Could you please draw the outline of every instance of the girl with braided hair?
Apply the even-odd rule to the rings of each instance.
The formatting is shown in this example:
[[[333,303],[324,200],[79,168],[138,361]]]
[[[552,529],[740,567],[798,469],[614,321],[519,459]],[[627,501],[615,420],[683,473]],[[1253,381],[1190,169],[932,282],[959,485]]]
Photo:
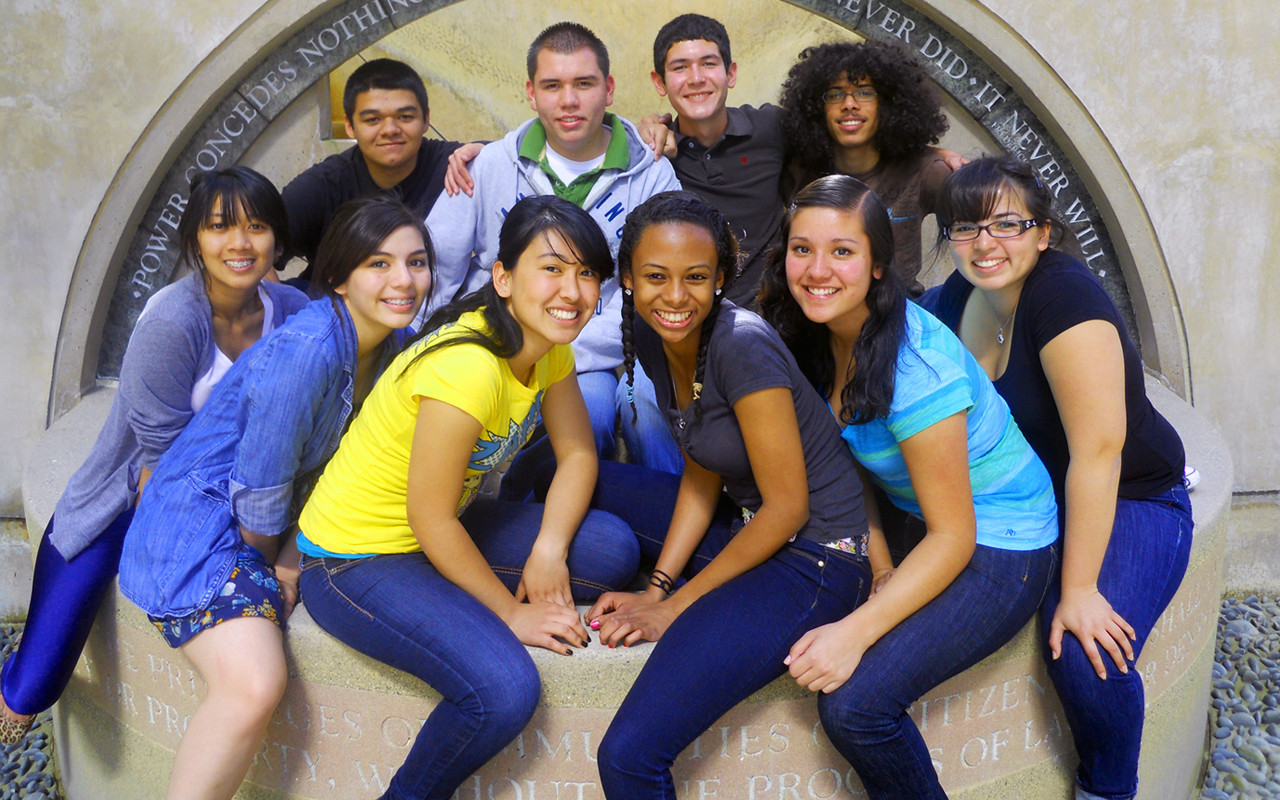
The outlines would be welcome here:
[[[727,710],[783,673],[788,649],[806,631],[848,615],[866,596],[870,585],[867,551],[869,530],[856,469],[835,420],[776,334],[761,318],[721,297],[734,278],[738,246],[722,215],[691,193],[673,192],[654,196],[630,214],[621,236],[618,267],[624,292],[622,328],[628,383],[637,358],[654,382],[658,404],[685,457],[682,477],[627,464],[602,463],[595,504],[622,517],[637,532],[643,557],[656,566],[644,594],[604,594],[586,616],[608,647],[656,640],[655,648],[601,742],[597,760],[608,798],[676,797],[669,768],[678,754]]]

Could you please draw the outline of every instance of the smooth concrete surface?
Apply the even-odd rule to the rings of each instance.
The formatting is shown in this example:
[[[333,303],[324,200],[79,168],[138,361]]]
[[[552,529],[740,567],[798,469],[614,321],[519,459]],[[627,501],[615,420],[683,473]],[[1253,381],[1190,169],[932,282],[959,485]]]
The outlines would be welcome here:
[[[1280,499],[1275,496],[1246,496],[1234,497],[1226,548],[1223,593],[1243,598],[1251,594],[1280,596]]]
[[[241,798],[375,798],[394,771],[437,697],[426,685],[344,647],[313,624],[303,606],[288,623],[286,641],[292,681],[248,777]],[[62,778],[72,800],[109,796],[122,800],[160,796],[179,736],[204,687],[182,655],[168,648],[137,608],[115,593],[99,620],[71,686],[55,711]],[[1187,577],[1153,634],[1139,664],[1147,688],[1148,710],[1141,775],[1143,800],[1179,800],[1192,796],[1199,775],[1230,501],[1231,461],[1223,441],[1203,417],[1153,380],[1147,386],[1159,409],[1175,424],[1204,480],[1193,495],[1197,528]],[[944,785],[954,798],[1068,797],[1073,759],[1066,723],[1042,668],[1032,623],[996,654],[927,694],[910,711],[924,734]],[[600,737],[651,647],[611,651],[596,644],[571,658],[533,649],[545,685],[540,708],[524,734],[465,784],[459,798],[600,798],[593,758]],[[785,676],[730,711],[680,757],[674,770],[682,797],[863,798],[859,783],[822,735],[812,697]],[[40,439],[41,470],[33,460],[25,492],[30,530],[43,531],[62,485],[89,445],[85,432],[99,426],[110,403],[110,390],[92,394]]]

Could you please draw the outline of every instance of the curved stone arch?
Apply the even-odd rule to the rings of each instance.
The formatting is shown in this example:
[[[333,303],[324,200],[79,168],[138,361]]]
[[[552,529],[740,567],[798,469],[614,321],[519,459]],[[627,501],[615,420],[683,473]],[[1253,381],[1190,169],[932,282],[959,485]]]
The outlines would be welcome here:
[[[234,163],[293,99],[337,66],[400,26],[460,0],[270,0],[203,61],[164,105],[127,156],[97,211],[76,265],[58,339],[49,412],[51,420],[68,410],[99,375],[114,376],[137,315],[151,292],[165,284],[177,261],[176,217],[185,201],[187,174],[192,168]],[[901,39],[927,62],[935,80],[1003,146],[1031,160],[1075,212],[1077,233],[1084,234],[1086,257],[1124,313],[1148,363],[1189,400],[1191,387],[1185,334],[1169,271],[1138,193],[1103,133],[1063,82],[1020,36],[978,2],[965,0],[783,0],[831,19],[865,37]]]

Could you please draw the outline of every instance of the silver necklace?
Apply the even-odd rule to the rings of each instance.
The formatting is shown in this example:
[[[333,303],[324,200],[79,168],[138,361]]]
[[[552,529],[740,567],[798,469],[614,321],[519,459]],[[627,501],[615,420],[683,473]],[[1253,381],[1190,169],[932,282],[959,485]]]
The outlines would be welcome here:
[[[1005,321],[1001,323],[993,308],[987,303],[989,312],[998,326],[996,336],[996,340],[999,345],[1003,345],[1006,339],[1005,334],[1005,330],[1010,324],[1016,313],[1016,302],[1013,311]]]

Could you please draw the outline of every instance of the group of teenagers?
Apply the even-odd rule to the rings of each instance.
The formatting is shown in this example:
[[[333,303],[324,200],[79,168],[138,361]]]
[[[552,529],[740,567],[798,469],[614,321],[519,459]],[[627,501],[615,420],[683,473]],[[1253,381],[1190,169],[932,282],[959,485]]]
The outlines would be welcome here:
[[[602,790],[609,799],[675,798],[671,767],[677,756],[734,704],[786,673],[815,694],[825,735],[856,771],[871,798],[945,798],[927,747],[906,709],[927,691],[992,653],[1039,613],[1044,656],[1078,751],[1077,798],[1133,798],[1145,703],[1135,660],[1185,572],[1193,530],[1180,439],[1146,398],[1140,357],[1100,282],[1061,246],[1070,236],[1035,170],[1011,157],[981,157],[956,169],[934,145],[947,126],[922,70],[903,50],[876,42],[809,47],[784,82],[780,106],[726,107],[737,71],[722,24],[693,13],[668,22],[656,37],[653,83],[678,114],[634,125],[605,112],[614,88],[603,43],[575,22],[548,27],[530,47],[527,92],[538,118],[484,148],[425,140],[427,96],[413,70],[385,59],[364,65],[349,80],[343,108],[356,146],[313,167],[281,192],[241,165],[196,176],[177,231],[192,272],[151,297],[132,334],[105,429],[59,502],[39,549],[25,640],[3,666],[0,735],[10,742],[64,690],[112,578],[208,684],[174,757],[168,798],[230,798],[243,779],[287,682],[281,627],[300,597],[316,624],[354,649],[420,678],[441,695],[383,798],[447,798],[528,724],[542,688],[528,645],[570,655],[596,638],[609,647],[656,643],[597,749]],[[942,285],[920,295],[920,216],[932,212],[957,269]],[[310,298],[273,275],[293,254],[306,258]]]

